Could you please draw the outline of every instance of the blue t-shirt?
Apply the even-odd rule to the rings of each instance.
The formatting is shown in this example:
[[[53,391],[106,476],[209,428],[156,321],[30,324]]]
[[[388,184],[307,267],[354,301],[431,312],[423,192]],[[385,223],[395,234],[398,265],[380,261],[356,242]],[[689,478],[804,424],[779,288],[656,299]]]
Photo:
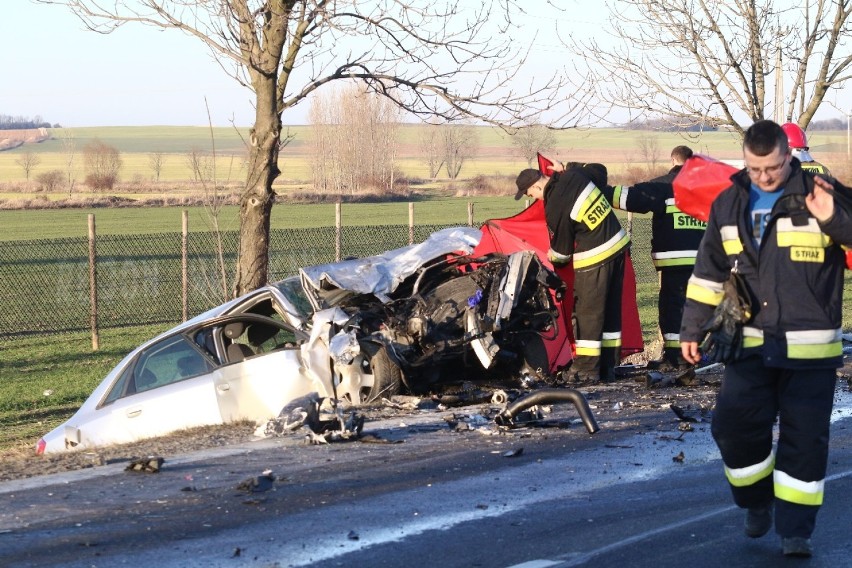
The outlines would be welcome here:
[[[751,224],[752,232],[752,237],[755,243],[759,246],[761,242],[765,229],[768,220],[773,207],[780,197],[783,191],[783,187],[771,192],[767,192],[760,189],[752,183],[750,187],[749,196],[749,220]]]

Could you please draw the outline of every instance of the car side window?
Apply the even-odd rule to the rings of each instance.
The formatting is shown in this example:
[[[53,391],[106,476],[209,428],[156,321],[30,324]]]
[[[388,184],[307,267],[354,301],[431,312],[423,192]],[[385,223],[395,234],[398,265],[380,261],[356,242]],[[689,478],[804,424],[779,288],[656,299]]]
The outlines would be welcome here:
[[[247,342],[255,349],[257,353],[265,353],[279,349],[296,347],[299,342],[294,331],[289,328],[278,314],[273,314],[272,319],[281,322],[282,326],[269,325],[258,323],[253,323],[248,326],[246,332]]]
[[[214,367],[182,334],[166,338],[142,352],[137,358],[135,364],[128,367],[113,387],[104,402],[108,403],[120,398],[171,384],[212,371]]]

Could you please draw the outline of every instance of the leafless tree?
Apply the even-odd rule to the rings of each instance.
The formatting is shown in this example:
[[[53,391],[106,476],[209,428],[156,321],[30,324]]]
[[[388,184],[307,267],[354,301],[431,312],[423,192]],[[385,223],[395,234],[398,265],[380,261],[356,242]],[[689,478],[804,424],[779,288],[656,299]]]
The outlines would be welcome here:
[[[255,93],[255,120],[249,136],[250,150],[249,165],[240,205],[240,236],[235,293],[245,293],[267,281],[270,217],[275,194],[271,186],[280,173],[278,163],[283,114],[328,82],[356,80],[414,116],[450,120],[473,116],[489,124],[519,125],[547,111],[553,124],[567,128],[587,119],[588,91],[567,87],[566,75],[557,67],[552,75],[524,80],[521,70],[535,36],[534,30],[519,30],[514,16],[527,6],[518,0],[487,0],[471,3],[418,0],[129,0],[103,3],[96,0],[39,0],[68,7],[92,30],[107,33],[128,22],[180,30],[202,41],[211,49],[224,69]],[[543,21],[554,21],[560,13],[548,3],[535,12]],[[521,33],[528,41],[516,41]]]
[[[428,168],[430,178],[435,179],[440,171],[444,164],[443,147],[441,141],[441,126],[436,124],[426,124],[422,129],[419,137],[420,147]]]
[[[448,177],[453,180],[457,178],[465,161],[473,157],[478,149],[478,139],[476,130],[468,124],[446,124],[441,127],[441,140],[443,151],[443,157],[446,167]]]
[[[35,181],[39,185],[40,189],[46,192],[52,192],[60,188],[65,178],[65,174],[60,170],[52,170],[40,173],[36,176]]]
[[[740,134],[755,120],[774,117],[775,105],[784,105],[785,121],[795,119],[802,128],[806,127],[830,90],[840,88],[849,77],[852,60],[852,44],[848,41],[852,3],[847,0],[619,0],[608,2],[610,34],[616,38],[615,48],[594,38],[580,42],[564,37],[565,44],[586,60],[601,98],[629,111],[632,119],[638,116],[665,119],[673,127],[726,126]],[[793,79],[782,100],[775,100],[775,87],[786,83],[775,75],[779,60],[785,77]]]
[[[26,151],[18,157],[14,162],[24,170],[26,179],[29,182],[31,172],[41,163],[41,157],[37,154],[31,151]]]
[[[185,162],[191,171],[193,176],[193,181],[199,182],[203,182],[211,180],[213,176],[213,172],[211,172],[211,157],[206,154],[202,149],[197,146],[193,146],[185,153]]]
[[[395,159],[397,152],[397,133],[400,121],[400,109],[385,98],[368,91],[361,85],[352,85],[340,91],[320,93],[311,100],[310,119],[315,163],[312,168],[315,189],[335,193],[354,193],[370,188],[387,191],[393,188]]]
[[[68,129],[63,129],[60,135],[61,142],[65,159],[65,171],[67,182],[68,195],[71,197],[75,183],[74,170],[74,163],[77,151],[77,145],[75,137],[72,131]]]
[[[155,181],[159,182],[161,173],[165,163],[165,153],[158,151],[148,154],[148,161],[149,165],[155,176]]]
[[[511,134],[511,140],[513,145],[520,156],[527,161],[527,164],[530,168],[536,159],[537,152],[547,153],[555,147],[556,143],[556,139],[554,131],[541,124],[532,124],[534,125],[525,126],[517,130]]]
[[[659,140],[654,136],[640,136],[637,141],[637,145],[642,163],[644,163],[649,176],[655,175],[660,156],[659,153]]]
[[[118,175],[122,165],[122,161],[119,150],[99,140],[94,140],[82,148],[86,176],[85,183],[93,190],[111,189],[118,180]]]

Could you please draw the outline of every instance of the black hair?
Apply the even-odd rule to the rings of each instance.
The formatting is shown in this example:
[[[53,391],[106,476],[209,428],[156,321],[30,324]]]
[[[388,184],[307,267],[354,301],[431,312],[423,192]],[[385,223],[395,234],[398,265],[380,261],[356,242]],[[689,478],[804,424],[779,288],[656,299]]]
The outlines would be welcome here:
[[[693,156],[693,150],[687,146],[683,145],[677,145],[671,152],[671,157],[676,159],[681,162],[685,162],[689,158]]]
[[[770,154],[776,149],[780,149],[786,153],[788,149],[788,140],[786,135],[780,125],[773,121],[769,120],[759,120],[751,125],[745,132],[743,143],[743,147],[753,154],[760,156],[765,156]]]

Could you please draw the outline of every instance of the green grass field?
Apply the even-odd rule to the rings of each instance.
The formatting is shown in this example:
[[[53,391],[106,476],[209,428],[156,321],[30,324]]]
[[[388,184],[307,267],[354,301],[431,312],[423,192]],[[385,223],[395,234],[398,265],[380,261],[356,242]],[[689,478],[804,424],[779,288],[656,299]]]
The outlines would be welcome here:
[[[0,241],[12,241],[88,236],[88,214],[95,214],[96,230],[99,235],[122,235],[181,232],[182,207],[161,207],[156,208],[43,209],[39,210],[0,210]],[[487,219],[511,216],[522,210],[524,204],[509,197],[486,197],[460,198],[437,198],[413,203],[415,225],[455,224],[466,225],[468,221],[468,202],[473,204],[474,224],[480,224]],[[272,211],[272,229],[294,229],[335,226],[335,204],[277,204]],[[407,225],[409,221],[409,206],[407,202],[367,204],[342,204],[341,217],[343,226]],[[190,232],[210,231],[211,218],[204,207],[188,207]],[[238,207],[229,205],[220,212],[219,221],[223,230],[238,230]]]

